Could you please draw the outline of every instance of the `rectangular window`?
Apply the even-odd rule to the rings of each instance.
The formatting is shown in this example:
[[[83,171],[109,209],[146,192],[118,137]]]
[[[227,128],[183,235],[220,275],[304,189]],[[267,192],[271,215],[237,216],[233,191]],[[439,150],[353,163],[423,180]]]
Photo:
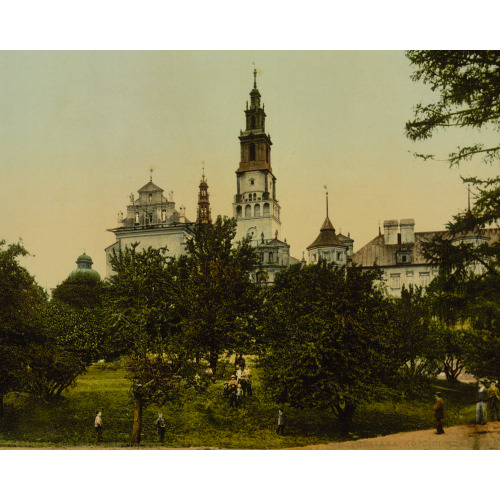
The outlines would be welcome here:
[[[430,282],[430,276],[429,272],[421,272],[420,275],[420,284],[422,287],[426,287]]]
[[[399,289],[400,287],[400,274],[391,274],[390,277],[390,287],[394,289]]]

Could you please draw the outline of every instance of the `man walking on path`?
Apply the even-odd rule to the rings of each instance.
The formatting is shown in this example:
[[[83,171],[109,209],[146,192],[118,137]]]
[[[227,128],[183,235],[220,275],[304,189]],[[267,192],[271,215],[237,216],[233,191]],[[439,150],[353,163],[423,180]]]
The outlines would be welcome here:
[[[486,405],[488,398],[488,394],[484,385],[483,381],[480,380],[478,383],[478,389],[476,407],[476,424],[482,425],[486,424]]]
[[[100,411],[97,411],[94,425],[96,432],[96,443],[98,444],[103,441],[102,440],[102,435],[103,425],[101,415],[102,415]]]
[[[441,393],[437,392],[435,396],[436,400],[434,407],[434,414],[436,425],[436,434],[444,434],[443,426],[444,410],[444,405]]]
[[[496,382],[492,381],[487,391],[488,399],[488,412],[489,420],[496,421],[494,420],[499,420],[500,392],[496,386]]]

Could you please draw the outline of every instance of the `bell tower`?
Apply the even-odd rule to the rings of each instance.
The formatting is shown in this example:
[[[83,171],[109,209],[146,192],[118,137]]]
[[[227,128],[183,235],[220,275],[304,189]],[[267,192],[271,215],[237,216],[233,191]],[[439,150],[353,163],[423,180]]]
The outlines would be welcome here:
[[[273,239],[279,239],[281,230],[280,208],[276,195],[276,180],[271,167],[271,136],[265,132],[265,121],[266,115],[256,81],[258,71],[254,70],[254,84],[250,94],[250,106],[247,101],[245,112],[246,129],[239,135],[241,155],[239,167],[236,171],[237,189],[233,204],[233,215],[238,221],[236,239],[240,239],[249,234],[252,238],[252,244],[257,244],[257,240],[269,241]]]

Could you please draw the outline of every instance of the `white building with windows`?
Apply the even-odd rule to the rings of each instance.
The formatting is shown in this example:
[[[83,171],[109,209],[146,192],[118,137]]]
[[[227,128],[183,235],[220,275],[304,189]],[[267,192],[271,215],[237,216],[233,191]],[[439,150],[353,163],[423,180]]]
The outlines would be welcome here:
[[[121,212],[117,215],[119,226],[108,230],[115,235],[116,241],[105,249],[106,255],[106,273],[109,277],[112,273],[110,258],[113,251],[117,252],[138,242],[138,251],[151,247],[156,248],[167,247],[169,256],[177,256],[185,254],[185,242],[192,234],[191,228],[192,224],[185,216],[185,207],[181,206],[179,211],[176,210],[172,190],[166,198],[163,194],[164,190],[153,183],[151,177],[149,182],[138,191],[139,195],[136,199],[133,193],[129,195],[130,202],[127,208],[127,213],[124,218]]]
[[[407,289],[410,285],[425,287],[438,275],[439,271],[438,267],[429,264],[422,253],[422,243],[430,240],[437,235],[445,235],[447,231],[414,232],[415,224],[414,219],[384,220],[384,232],[376,237],[352,256],[352,262],[365,268],[370,268],[376,266],[382,269],[388,292],[394,296],[400,297],[403,284]],[[457,244],[462,242],[467,244],[478,245],[486,242],[490,244],[500,239],[500,228],[490,228],[478,233],[471,233],[453,238],[453,242]],[[473,268],[473,272],[479,272],[480,268]]]

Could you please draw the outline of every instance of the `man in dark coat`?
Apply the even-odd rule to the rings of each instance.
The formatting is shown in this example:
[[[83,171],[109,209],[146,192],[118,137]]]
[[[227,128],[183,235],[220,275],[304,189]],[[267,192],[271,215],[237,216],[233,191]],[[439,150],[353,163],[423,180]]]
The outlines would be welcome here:
[[[444,405],[441,393],[437,392],[435,396],[436,400],[434,407],[434,416],[436,424],[436,434],[444,434],[443,426],[444,410]]]
[[[156,421],[157,437],[157,439],[159,443],[163,443],[164,439],[165,433],[166,428],[162,413],[158,413],[158,417]]]
[[[283,409],[279,409],[278,413],[278,417],[276,433],[279,434],[284,435],[285,419],[284,413]]]

